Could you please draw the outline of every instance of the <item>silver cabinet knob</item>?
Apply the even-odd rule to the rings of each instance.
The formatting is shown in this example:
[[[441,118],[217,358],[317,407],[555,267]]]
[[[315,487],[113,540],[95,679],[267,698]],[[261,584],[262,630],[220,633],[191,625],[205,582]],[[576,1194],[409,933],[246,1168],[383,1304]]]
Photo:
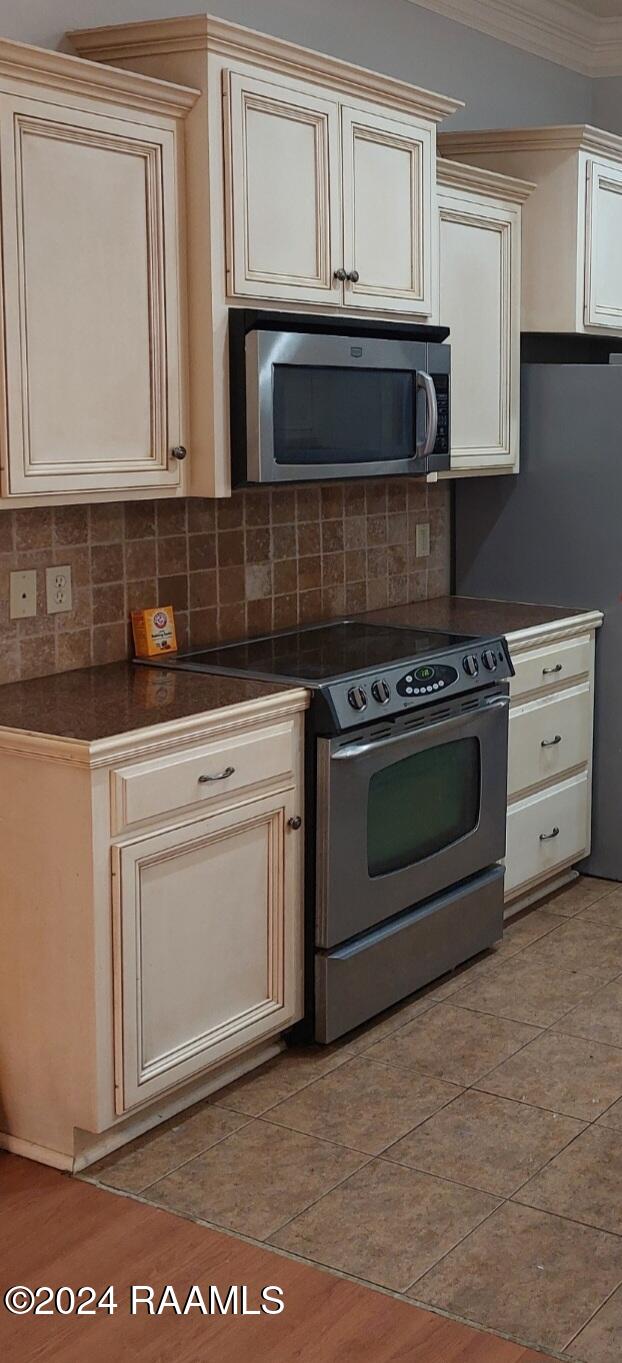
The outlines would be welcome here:
[[[340,268],[335,270],[333,275],[334,279],[340,282],[344,282],[348,277],[346,270],[344,268]]]
[[[300,829],[302,822],[301,816],[293,816],[288,821],[288,825],[292,830],[296,831]]]
[[[187,450],[185,446],[180,445],[172,448],[171,453],[172,457],[179,461],[183,461],[187,456]]]
[[[359,281],[360,277],[359,272],[355,269],[347,273],[347,278],[350,282],[355,284]]]

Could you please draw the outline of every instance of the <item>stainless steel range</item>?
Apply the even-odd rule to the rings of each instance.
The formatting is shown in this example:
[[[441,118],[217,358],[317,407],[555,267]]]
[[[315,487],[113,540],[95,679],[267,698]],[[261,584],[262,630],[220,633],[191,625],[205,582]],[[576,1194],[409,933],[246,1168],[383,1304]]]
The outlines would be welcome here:
[[[307,1027],[321,1043],[331,1041],[493,943],[503,934],[503,867],[498,864],[505,853],[508,699],[507,681],[513,671],[505,639],[479,639],[345,619],[179,656],[165,665],[303,684],[313,692],[308,721],[306,773]]]

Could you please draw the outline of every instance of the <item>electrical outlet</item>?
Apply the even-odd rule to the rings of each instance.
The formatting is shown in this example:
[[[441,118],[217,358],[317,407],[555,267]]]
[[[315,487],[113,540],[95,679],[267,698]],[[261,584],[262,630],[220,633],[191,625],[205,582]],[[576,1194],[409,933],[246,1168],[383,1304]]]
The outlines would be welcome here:
[[[46,588],[47,614],[66,612],[72,610],[72,588],[71,569],[69,565],[49,567],[46,570]]]
[[[416,539],[415,543],[416,551],[416,558],[428,557],[430,553],[430,527],[429,523],[425,523],[416,525]]]
[[[10,572],[10,618],[14,620],[37,616],[37,579],[36,570]]]

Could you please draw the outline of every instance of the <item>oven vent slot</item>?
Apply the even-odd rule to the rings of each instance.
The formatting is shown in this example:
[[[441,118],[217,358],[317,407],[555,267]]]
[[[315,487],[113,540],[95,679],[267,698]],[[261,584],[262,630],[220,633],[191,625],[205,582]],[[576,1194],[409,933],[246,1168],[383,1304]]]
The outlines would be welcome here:
[[[460,708],[462,713],[472,711],[478,709],[482,701],[478,698],[476,698],[471,700],[463,702]]]
[[[430,710],[424,710],[404,723],[404,728],[409,730],[414,729],[418,729],[427,725],[430,723]],[[442,709],[434,709],[433,718],[435,723],[450,717],[452,710],[447,707]]]

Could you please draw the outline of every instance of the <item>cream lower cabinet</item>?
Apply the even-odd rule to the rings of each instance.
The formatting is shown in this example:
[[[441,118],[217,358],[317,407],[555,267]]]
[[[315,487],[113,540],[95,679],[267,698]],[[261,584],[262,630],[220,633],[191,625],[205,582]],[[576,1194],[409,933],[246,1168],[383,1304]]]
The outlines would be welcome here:
[[[113,848],[115,884],[115,932],[117,939],[117,1109],[121,1113],[152,1098],[246,1046],[253,1045],[293,1021],[300,1007],[299,950],[301,891],[289,820],[300,816],[298,789],[256,800],[182,827],[151,834]]]
[[[154,727],[92,742],[50,738],[0,728],[0,784],[13,792],[3,818],[3,855],[0,865],[3,947],[0,957],[0,1073],[3,1077],[0,1146],[63,1168],[78,1168],[274,1054],[282,1032],[303,1015],[303,734],[307,692],[294,690],[159,725],[154,707]],[[174,700],[176,678],[171,674],[170,700]]]
[[[516,673],[510,684],[511,701],[509,729],[507,847],[505,887],[507,910],[511,914],[569,879],[572,866],[590,852],[595,633],[603,619],[598,611],[507,637]]]
[[[622,334],[622,268],[619,245],[622,231],[622,136],[584,125],[445,133],[438,142],[444,156],[535,182],[536,188],[523,209],[523,242],[522,330],[527,331]]]
[[[181,493],[185,488],[183,463],[175,456],[186,439],[184,404],[184,314],[182,266],[183,120],[195,100],[194,92],[96,68],[96,78],[87,83],[81,62],[55,53],[43,54],[2,42],[0,49],[0,191],[4,388],[1,494],[8,504],[16,505]]]
[[[439,158],[437,162],[438,216],[439,321],[450,328],[452,360],[451,469],[453,474],[506,472],[516,473],[519,465],[520,366],[521,206],[534,186]]]

